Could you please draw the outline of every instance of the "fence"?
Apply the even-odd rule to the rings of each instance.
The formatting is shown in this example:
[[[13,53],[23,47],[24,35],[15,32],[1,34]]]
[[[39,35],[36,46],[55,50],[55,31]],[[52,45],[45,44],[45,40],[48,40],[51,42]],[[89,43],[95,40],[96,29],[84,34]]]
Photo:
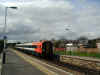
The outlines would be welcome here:
[[[89,57],[93,57],[100,58],[100,48],[89,48],[79,47],[81,48],[75,47],[67,47],[65,48],[56,48],[54,49],[54,53],[58,55],[65,55],[78,56]]]

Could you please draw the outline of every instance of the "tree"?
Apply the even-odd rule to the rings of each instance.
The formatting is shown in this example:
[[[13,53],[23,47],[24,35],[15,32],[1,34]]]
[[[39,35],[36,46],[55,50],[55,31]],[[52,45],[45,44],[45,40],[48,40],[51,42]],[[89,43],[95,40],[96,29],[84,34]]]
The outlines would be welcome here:
[[[94,38],[93,40],[89,40],[88,42],[89,48],[96,48],[97,47],[96,44],[96,40]]]
[[[76,40],[87,40],[89,39],[85,36],[81,36]]]
[[[59,48],[59,46],[61,42],[59,39],[58,41],[56,41],[54,42],[54,46],[57,48]]]
[[[0,40],[0,54],[3,50],[4,46],[4,40]]]
[[[20,44],[22,43],[18,41],[16,44]]]
[[[79,43],[84,45],[84,47],[87,47],[88,42],[88,38],[85,36],[81,36],[77,39]]]

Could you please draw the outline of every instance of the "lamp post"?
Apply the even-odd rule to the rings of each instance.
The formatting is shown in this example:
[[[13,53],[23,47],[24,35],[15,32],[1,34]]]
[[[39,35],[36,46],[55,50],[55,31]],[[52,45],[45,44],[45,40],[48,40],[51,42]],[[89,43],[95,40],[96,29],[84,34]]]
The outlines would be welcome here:
[[[71,40],[70,45],[69,44],[70,49],[70,55],[73,55],[73,42]],[[71,30],[73,29],[66,28],[65,30],[75,34],[75,31]],[[71,35],[71,39],[72,40],[73,39]]]
[[[70,48],[70,56],[72,54],[71,51],[71,41],[70,44],[66,45]],[[69,28],[64,29],[67,31],[68,31],[72,30]],[[66,49],[66,53],[67,55],[67,51]]]
[[[6,35],[7,23],[7,12],[8,8],[15,9],[17,9],[17,7],[13,6],[11,7],[5,7],[5,23],[3,33],[4,31],[4,44],[3,57],[3,64],[5,64],[6,58],[6,42],[7,36]]]

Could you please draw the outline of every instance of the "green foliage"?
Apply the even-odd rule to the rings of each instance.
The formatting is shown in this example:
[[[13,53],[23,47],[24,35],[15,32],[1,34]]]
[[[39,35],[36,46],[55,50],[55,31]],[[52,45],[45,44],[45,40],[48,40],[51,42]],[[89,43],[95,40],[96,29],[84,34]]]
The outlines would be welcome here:
[[[4,46],[4,40],[0,40],[0,45],[1,47]]]
[[[87,40],[89,39],[85,36],[81,36],[76,40]]]
[[[100,53],[93,53],[81,52],[69,51],[65,52],[67,51],[56,51],[53,53],[60,55],[65,55],[78,56],[91,57],[100,58]]]
[[[59,48],[59,46],[61,42],[62,41],[57,41],[55,42],[54,43],[54,47]]]
[[[66,53],[65,49],[64,51],[54,51],[54,54],[61,55],[65,55]]]
[[[89,48],[96,48],[96,40],[89,40],[88,42]]]
[[[0,40],[0,54],[3,50],[4,46],[4,40]]]

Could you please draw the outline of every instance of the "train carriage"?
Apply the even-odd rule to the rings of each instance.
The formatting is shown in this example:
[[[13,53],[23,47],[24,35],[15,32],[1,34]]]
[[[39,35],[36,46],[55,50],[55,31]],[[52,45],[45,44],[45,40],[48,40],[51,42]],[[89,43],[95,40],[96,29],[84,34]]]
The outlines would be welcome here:
[[[39,42],[34,42],[30,43],[18,44],[17,43],[16,48],[21,49],[19,50],[24,51],[30,53],[34,55],[43,56],[41,57],[51,58],[53,54],[53,46],[52,42],[48,41],[43,41]]]

